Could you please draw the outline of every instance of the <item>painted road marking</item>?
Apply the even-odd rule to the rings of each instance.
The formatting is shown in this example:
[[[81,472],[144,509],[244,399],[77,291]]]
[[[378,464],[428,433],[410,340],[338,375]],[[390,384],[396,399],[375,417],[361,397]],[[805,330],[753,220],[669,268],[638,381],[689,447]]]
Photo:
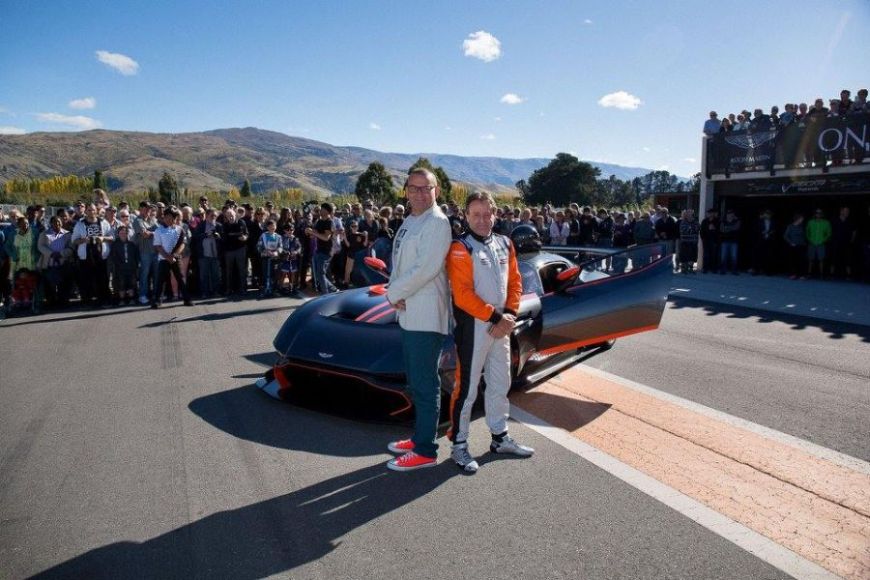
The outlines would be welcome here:
[[[744,549],[762,560],[795,578],[802,579],[835,579],[839,577],[788,549],[725,516],[684,494],[664,484],[619,460],[587,444],[560,428],[555,427],[513,404],[510,416],[530,428],[628,484],[671,508],[707,529]]]
[[[547,382],[511,397],[519,418],[523,411],[539,419],[539,423],[563,430],[562,441],[579,440],[601,456],[586,451],[586,456],[607,458],[604,464],[612,467],[614,462],[640,472],[664,487],[649,494],[677,509],[688,498],[692,501],[679,511],[691,516],[699,514],[697,503],[726,519],[710,520],[709,514],[702,515],[714,531],[742,546],[750,544],[752,553],[771,556],[770,563],[798,577],[818,577],[817,571],[801,561],[805,560],[845,578],[870,578],[870,477],[862,470],[853,469],[783,440],[677,403],[622,383],[598,372],[592,373],[583,367],[575,367]],[[776,552],[766,543],[759,544],[757,534],[786,552]],[[640,481],[648,492],[650,481]]]
[[[746,420],[711,408],[663,391],[630,380],[584,364],[576,365],[585,372],[620,384],[667,402],[673,403],[706,416],[755,433],[782,443],[796,447],[821,459],[826,460],[870,476],[870,463],[848,455]]]

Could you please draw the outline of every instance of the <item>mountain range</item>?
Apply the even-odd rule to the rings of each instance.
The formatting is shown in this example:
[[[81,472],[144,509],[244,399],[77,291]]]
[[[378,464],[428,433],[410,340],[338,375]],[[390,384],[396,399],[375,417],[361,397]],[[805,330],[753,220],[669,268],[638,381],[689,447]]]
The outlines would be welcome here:
[[[529,178],[533,171],[547,165],[551,159],[539,158],[516,159],[493,157],[473,157],[428,153],[407,154],[382,152],[356,147],[340,146],[256,128],[231,128],[203,132],[174,134],[102,130],[78,132],[40,132],[21,135],[0,135],[0,183],[17,178],[43,178],[58,175],[89,175],[98,169],[103,171],[112,190],[120,192],[139,192],[155,187],[165,170],[174,175],[180,186],[192,191],[228,191],[249,179],[254,194],[292,187],[324,194],[353,192],[357,178],[372,161],[379,161],[394,174],[398,185],[408,168],[421,156],[444,168],[451,180],[501,193],[514,193],[516,181]],[[624,180],[645,175],[649,169],[622,166],[589,161],[599,168],[603,177],[614,175]]]

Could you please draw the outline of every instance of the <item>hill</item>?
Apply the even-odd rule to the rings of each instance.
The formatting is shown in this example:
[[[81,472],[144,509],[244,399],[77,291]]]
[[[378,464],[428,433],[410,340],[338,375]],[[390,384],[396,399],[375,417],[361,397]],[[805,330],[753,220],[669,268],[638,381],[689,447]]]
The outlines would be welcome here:
[[[358,177],[371,161],[380,161],[399,178],[421,156],[427,157],[434,165],[443,167],[452,180],[504,193],[514,193],[514,184],[551,160],[542,158],[516,159],[492,157],[469,157],[430,153],[407,154],[382,152],[356,147],[335,146],[322,142],[254,128],[233,128],[194,133],[171,134],[99,130],[80,132],[41,132],[22,135],[0,135],[0,184],[12,178],[38,178],[71,174],[87,176],[97,169],[103,170],[112,189],[121,192],[139,192],[155,187],[164,171],[172,172],[181,186],[193,191],[227,191],[248,179],[256,193],[294,187],[323,194],[352,192]],[[651,170],[590,162],[601,169],[602,176],[614,175],[624,180],[644,175]]]

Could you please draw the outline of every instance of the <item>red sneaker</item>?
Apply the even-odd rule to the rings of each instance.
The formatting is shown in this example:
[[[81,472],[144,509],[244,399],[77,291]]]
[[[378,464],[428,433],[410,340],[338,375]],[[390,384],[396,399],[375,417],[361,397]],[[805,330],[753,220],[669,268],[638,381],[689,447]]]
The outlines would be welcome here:
[[[390,442],[388,446],[388,450],[393,453],[404,454],[413,451],[415,446],[411,439],[405,439],[397,441]]]
[[[423,456],[412,451],[403,455],[388,462],[387,467],[392,470],[399,471],[409,471],[429,467],[435,467],[437,463],[436,459]]]

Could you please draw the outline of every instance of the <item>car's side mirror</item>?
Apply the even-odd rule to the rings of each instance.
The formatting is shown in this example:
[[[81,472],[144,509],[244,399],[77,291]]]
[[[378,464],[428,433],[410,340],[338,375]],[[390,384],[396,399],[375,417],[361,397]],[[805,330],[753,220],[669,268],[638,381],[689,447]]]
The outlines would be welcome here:
[[[373,269],[381,272],[386,273],[387,268],[385,262],[378,258],[370,256],[366,256],[364,259],[364,263],[369,267]]]
[[[581,272],[581,268],[578,266],[572,266],[558,273],[556,276],[555,292],[563,292],[575,284]]]

